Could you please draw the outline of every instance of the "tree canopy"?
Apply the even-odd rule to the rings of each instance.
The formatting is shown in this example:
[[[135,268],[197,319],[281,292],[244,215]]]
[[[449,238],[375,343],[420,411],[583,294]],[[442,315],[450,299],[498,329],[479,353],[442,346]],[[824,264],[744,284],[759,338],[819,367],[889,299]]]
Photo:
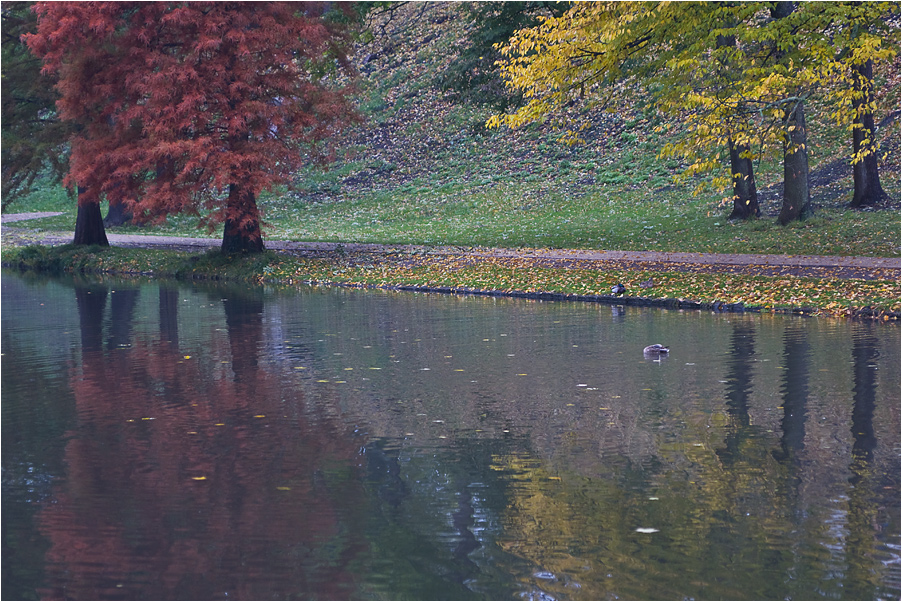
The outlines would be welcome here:
[[[4,2],[2,6],[2,62],[2,144],[0,148],[2,155],[2,192],[4,209],[19,196],[29,190],[36,177],[48,172],[55,179],[61,179],[67,171],[68,154],[65,147],[70,131],[70,124],[62,123],[58,118],[55,105],[58,95],[53,86],[40,76],[41,62],[32,55],[20,38],[23,34],[33,31],[36,25],[36,17],[30,9],[31,2]]]
[[[347,99],[348,89],[331,85],[336,69],[346,69],[345,48],[349,40],[346,20],[330,18],[326,4],[282,2],[253,3],[197,2],[190,3],[44,2],[37,4],[38,32],[25,37],[31,50],[44,61],[44,72],[57,75],[61,117],[80,126],[72,140],[71,163],[66,182],[80,187],[80,206],[97,205],[104,194],[125,197],[137,221],[154,221],[177,212],[200,213],[208,226],[224,222],[223,250],[262,250],[261,217],[255,201],[260,192],[285,181],[302,165],[327,152],[330,137],[356,115]]]
[[[862,117],[876,109],[872,100],[864,100],[862,65],[887,60],[898,52],[898,6],[893,3],[790,3],[757,2],[725,3],[701,2],[657,3],[588,2],[574,4],[562,17],[544,17],[540,25],[517,32],[502,48],[500,65],[508,86],[521,92],[528,102],[515,111],[491,117],[488,127],[515,126],[543,120],[574,101],[616,110],[635,105],[643,97],[669,118],[683,134],[661,149],[661,155],[680,156],[686,163],[685,176],[706,173],[720,166],[723,149],[737,150],[747,158],[756,158],[776,147],[789,156],[806,146],[798,141],[796,116],[807,99],[815,97],[830,106],[832,118],[851,129],[863,131]],[[863,133],[864,142],[849,155],[855,163],[875,154],[871,134]],[[735,178],[735,169],[713,181],[722,185]],[[578,141],[579,127],[566,130],[565,140]]]

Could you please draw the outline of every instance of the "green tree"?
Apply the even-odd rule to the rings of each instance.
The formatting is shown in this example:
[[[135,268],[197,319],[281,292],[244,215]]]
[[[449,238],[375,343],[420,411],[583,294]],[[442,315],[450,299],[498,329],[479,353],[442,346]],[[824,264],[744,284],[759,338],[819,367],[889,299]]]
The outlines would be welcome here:
[[[539,15],[559,15],[564,12],[559,3],[542,1],[538,2],[515,1],[511,2],[492,1],[486,2],[466,3],[463,9],[466,16],[472,20],[473,27],[460,53],[447,68],[436,76],[436,82],[441,88],[461,101],[490,104],[502,109],[522,102],[520,95],[511,93],[507,90],[495,64],[501,57],[496,45],[505,42],[518,30],[535,25]]]
[[[58,182],[68,170],[68,151],[66,143],[72,128],[59,120],[55,105],[58,95],[52,82],[41,76],[41,62],[32,55],[21,39],[21,35],[37,31],[37,17],[31,10],[32,2],[4,2],[0,8],[2,15],[2,59],[0,65],[2,72],[2,143],[0,149],[2,168],[2,206],[4,210],[19,197],[29,191],[35,179],[45,173]]]

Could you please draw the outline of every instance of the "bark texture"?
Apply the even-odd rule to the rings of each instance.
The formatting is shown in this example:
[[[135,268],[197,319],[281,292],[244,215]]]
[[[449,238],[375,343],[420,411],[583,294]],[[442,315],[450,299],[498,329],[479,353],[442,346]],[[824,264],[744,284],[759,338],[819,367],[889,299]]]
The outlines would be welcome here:
[[[784,189],[782,205],[778,220],[781,225],[786,225],[793,221],[802,220],[810,216],[812,211],[810,200],[809,173],[809,167],[807,151],[807,133],[804,112],[804,105],[800,100],[787,110],[784,120],[784,128],[787,133],[787,140],[784,144]]]

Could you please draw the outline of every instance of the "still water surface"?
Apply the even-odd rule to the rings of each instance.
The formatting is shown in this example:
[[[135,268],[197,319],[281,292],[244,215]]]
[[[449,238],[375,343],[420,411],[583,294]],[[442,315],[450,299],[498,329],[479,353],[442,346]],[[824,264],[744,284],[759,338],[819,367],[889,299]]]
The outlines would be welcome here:
[[[621,308],[602,305],[315,288],[288,291],[102,280],[25,278],[5,271],[2,278],[2,456],[3,595],[5,599],[773,599],[898,599],[900,595],[900,329],[896,326],[814,319]],[[659,362],[644,357],[641,348],[655,341],[671,345],[672,355]]]

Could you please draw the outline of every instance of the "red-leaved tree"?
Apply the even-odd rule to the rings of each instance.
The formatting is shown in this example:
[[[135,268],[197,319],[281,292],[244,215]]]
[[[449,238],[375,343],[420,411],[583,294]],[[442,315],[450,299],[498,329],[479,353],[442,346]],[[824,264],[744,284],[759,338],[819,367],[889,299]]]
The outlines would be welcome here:
[[[25,38],[31,50],[44,61],[44,71],[58,74],[61,118],[76,122],[78,130],[72,140],[68,184],[80,188],[75,244],[105,244],[99,204],[104,195],[125,200],[136,221],[158,221],[173,213],[199,214],[209,228],[224,222],[223,252],[262,251],[261,216],[256,202],[260,192],[285,181],[302,165],[325,154],[336,131],[357,117],[347,98],[348,88],[333,86],[335,70],[348,68],[344,52],[349,39],[346,19],[331,18],[324,10],[336,10],[331,3],[264,2],[38,2],[38,32]]]

